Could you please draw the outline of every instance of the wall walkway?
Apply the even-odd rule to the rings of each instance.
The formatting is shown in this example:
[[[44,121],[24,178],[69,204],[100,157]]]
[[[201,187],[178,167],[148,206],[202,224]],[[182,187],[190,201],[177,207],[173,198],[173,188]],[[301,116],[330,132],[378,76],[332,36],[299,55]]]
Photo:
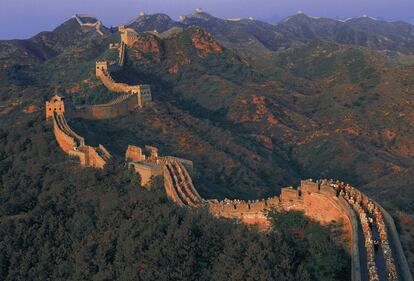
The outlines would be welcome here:
[[[75,110],[68,112],[70,117],[80,118],[92,120],[96,120],[109,119],[125,116],[139,108],[138,99],[137,94],[126,94],[118,97],[112,101],[105,104],[76,107]]]
[[[49,110],[55,107],[63,108],[63,100],[54,96],[46,108],[46,113],[48,118],[53,120],[53,129],[57,141],[62,150],[70,156],[78,158],[82,166],[102,169],[111,157],[108,151],[101,145],[94,147],[86,145],[84,138],[79,135],[71,129],[67,122],[63,111],[59,111]]]
[[[85,27],[94,27],[99,35],[103,36],[104,34],[101,29],[102,27],[102,23],[93,16],[84,14],[75,14],[77,15],[73,16],[79,24],[80,26]],[[84,18],[91,18],[96,20],[93,22],[86,22],[81,19]]]

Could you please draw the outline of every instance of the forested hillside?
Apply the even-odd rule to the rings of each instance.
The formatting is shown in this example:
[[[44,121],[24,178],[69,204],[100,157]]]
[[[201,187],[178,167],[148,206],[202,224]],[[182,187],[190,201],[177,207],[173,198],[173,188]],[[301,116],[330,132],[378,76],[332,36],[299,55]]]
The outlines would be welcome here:
[[[3,280],[235,280],[350,280],[350,262],[337,233],[308,220],[300,214],[274,214],[274,230],[268,233],[262,233],[232,222],[213,218],[204,209],[194,210],[179,208],[168,202],[159,185],[154,183],[152,192],[138,186],[135,174],[130,174],[121,163],[114,162],[108,165],[105,170],[84,169],[63,154],[54,139],[51,125],[44,121],[41,112],[30,115],[2,117],[0,128],[0,275]]]
[[[150,84],[154,101],[152,106],[117,119],[102,121],[70,120],[70,125],[92,145],[102,144],[114,155],[115,161],[103,171],[81,168],[60,151],[53,137],[52,127],[44,119],[44,102],[56,93],[77,105],[106,103],[117,95],[104,88],[95,75],[95,61],[115,57],[107,45],[119,42],[119,33],[108,28],[102,37],[93,29],[82,29],[72,18],[51,32],[42,33],[28,40],[0,41],[0,272],[8,280],[52,279],[61,280],[106,280],[121,279],[129,274],[139,280],[255,280],[347,280],[348,258],[320,226],[300,220],[300,227],[284,234],[277,225],[269,234],[248,231],[245,227],[210,217],[204,210],[191,211],[174,207],[168,203],[161,192],[146,192],[137,185],[137,178],[126,172],[122,162],[127,145],[152,145],[160,148],[160,154],[182,157],[194,161],[194,181],[203,198],[227,198],[256,199],[278,194],[281,187],[297,185],[301,178],[335,178],[356,186],[389,210],[398,222],[404,248],[414,265],[414,172],[414,90],[411,24],[389,23],[362,18],[345,23],[297,15],[276,26],[251,20],[230,22],[199,13],[177,23],[162,15],[140,17],[129,25],[139,31],[140,40],[128,50],[126,68],[112,75],[121,82]],[[318,239],[313,231],[325,233]]]

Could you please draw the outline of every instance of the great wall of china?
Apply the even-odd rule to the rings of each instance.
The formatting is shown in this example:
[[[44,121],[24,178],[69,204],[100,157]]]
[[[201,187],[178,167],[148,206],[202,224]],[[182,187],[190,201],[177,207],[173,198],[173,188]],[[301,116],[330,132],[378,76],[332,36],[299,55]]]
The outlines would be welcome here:
[[[80,164],[87,167],[103,168],[107,162],[111,157],[110,153],[101,145],[97,147],[93,147],[86,145],[84,138],[75,133],[69,126],[64,115],[65,109],[63,99],[58,96],[54,96],[50,102],[46,102],[46,118],[53,121],[54,133],[58,143],[62,150],[73,157],[79,158]]]
[[[140,174],[142,186],[147,186],[155,176],[163,177],[165,191],[169,199],[179,206],[206,207],[214,216],[232,219],[251,225],[258,225],[265,229],[269,227],[267,213],[272,210],[288,211],[296,210],[323,224],[335,224],[340,226],[348,240],[352,263],[352,281],[366,281],[413,281],[409,266],[406,260],[393,219],[381,206],[357,189],[341,182],[330,180],[304,180],[296,190],[292,187],[282,188],[280,196],[254,201],[204,199],[198,194],[191,177],[193,161],[170,156],[158,156],[158,148],[150,146],[140,147],[129,145],[126,151],[125,158],[128,168]],[[66,109],[62,97],[54,96],[46,105],[46,118],[53,121],[54,134],[60,147],[68,155],[79,158],[80,165],[102,169],[111,156],[103,146],[92,147],[85,144],[85,140],[70,128],[65,118],[65,109],[67,116],[90,119],[104,119],[118,117],[142,107],[147,106],[151,103],[151,91],[148,85],[132,86],[115,82],[111,75],[111,69],[124,66],[127,46],[132,46],[137,38],[137,32],[122,25],[119,29],[121,36],[121,44],[111,44],[109,48],[117,48],[119,52],[119,62],[98,61],[96,65],[96,75],[108,89],[122,95],[108,104]]]
[[[102,27],[102,23],[93,16],[85,14],[77,14],[72,17],[79,23],[80,26],[85,27],[90,27],[95,28],[96,32],[100,35],[103,36],[104,34],[101,29]]]

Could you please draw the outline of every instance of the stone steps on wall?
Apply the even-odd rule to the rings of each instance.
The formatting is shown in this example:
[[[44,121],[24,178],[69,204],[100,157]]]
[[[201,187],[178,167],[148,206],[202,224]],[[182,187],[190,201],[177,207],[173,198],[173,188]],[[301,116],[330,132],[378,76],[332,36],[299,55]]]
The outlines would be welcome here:
[[[65,118],[63,114],[55,114],[56,122],[56,123],[61,131],[62,131],[68,136],[73,138],[77,144],[77,146],[81,146],[84,145],[84,139],[73,131],[69,126],[67,123]]]
[[[174,191],[178,194],[179,198],[179,201],[183,203],[183,204],[187,204],[188,200],[188,199],[179,187],[177,182],[179,181],[173,171],[172,167],[171,167],[170,163],[166,163],[165,165],[168,173],[172,181],[172,186]]]
[[[177,191],[177,192],[181,198],[182,202],[183,202],[188,205],[193,207],[196,205],[185,190],[183,190],[183,183],[179,177],[178,173],[175,168],[173,163],[169,161],[166,162],[166,163],[168,171],[172,177],[173,181],[173,185]]]
[[[188,172],[182,163],[175,158],[167,157],[162,158],[165,167],[166,177],[171,179],[171,184],[175,194],[178,196],[180,201],[184,204],[191,206],[196,206],[205,202],[198,193],[195,188],[193,184],[190,176]]]
[[[184,165],[180,162],[176,160],[175,161],[175,165],[177,169],[177,170],[182,178],[184,183],[185,183],[186,187],[188,190],[188,192],[192,198],[195,204],[204,202],[203,201],[202,197],[199,194],[195,188],[192,181],[191,177],[188,172]]]
[[[180,181],[181,182],[181,186],[184,188],[184,191],[194,205],[198,204],[202,200],[198,200],[198,199],[193,193],[189,186],[189,184],[182,171],[179,166],[177,161],[176,161],[172,163],[174,164],[173,165]]]
[[[119,59],[118,63],[120,66],[124,66],[125,62],[126,50],[126,44],[123,42],[122,41],[119,49]]]
[[[174,187],[173,181],[170,173],[166,165],[163,166],[164,182],[164,187],[167,195],[170,200],[176,204],[180,206],[184,206],[184,204],[178,194]]]

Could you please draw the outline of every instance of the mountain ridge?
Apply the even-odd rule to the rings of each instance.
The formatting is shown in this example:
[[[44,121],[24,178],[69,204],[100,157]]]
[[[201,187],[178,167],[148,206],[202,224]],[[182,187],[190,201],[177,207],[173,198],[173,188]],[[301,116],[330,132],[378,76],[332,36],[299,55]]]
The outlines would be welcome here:
[[[414,55],[414,25],[400,21],[389,22],[373,19],[367,16],[349,19],[345,21],[326,18],[311,17],[301,13],[288,17],[276,24],[267,23],[259,20],[249,19],[231,20],[218,18],[202,11],[198,11],[190,15],[183,17],[179,21],[175,21],[165,14],[141,15],[129,22],[127,26],[139,32],[149,31],[161,33],[177,28],[187,28],[193,25],[199,26],[211,33],[225,46],[236,49],[242,53],[245,60],[255,56],[262,62],[266,62],[266,58],[281,50],[308,43],[314,40],[324,40],[336,43],[370,48],[379,51],[389,51],[391,57],[399,57],[403,55]],[[54,56],[68,46],[75,46],[83,40],[85,34],[90,34],[89,39],[103,37],[96,32],[94,27],[81,26],[77,24],[74,16],[50,32],[42,32],[28,39],[18,40],[0,40],[0,60],[6,60],[11,53],[21,58],[22,61],[43,61]],[[101,28],[106,35],[116,32],[102,24]],[[100,23],[98,19],[91,16],[85,17],[87,23],[90,18]],[[256,48],[256,54],[252,54],[251,48]],[[3,46],[7,45],[7,52]]]

